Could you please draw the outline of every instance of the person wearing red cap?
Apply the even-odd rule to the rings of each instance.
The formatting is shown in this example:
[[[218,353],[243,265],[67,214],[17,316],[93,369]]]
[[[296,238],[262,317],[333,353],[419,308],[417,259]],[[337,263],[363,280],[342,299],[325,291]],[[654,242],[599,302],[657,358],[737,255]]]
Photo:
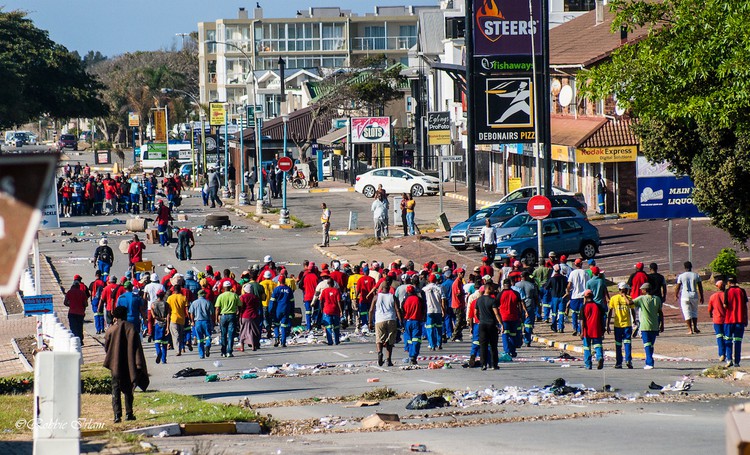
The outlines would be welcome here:
[[[724,333],[725,347],[725,355],[727,362],[727,367],[735,366],[739,368],[741,357],[741,348],[744,332],[748,324],[748,298],[745,290],[739,287],[734,277],[729,277],[727,281],[729,285],[726,292],[725,301],[726,310],[725,315]]]
[[[376,280],[368,274],[369,271],[366,266],[362,270],[362,277],[357,282],[355,289],[355,297],[358,305],[359,317],[359,321],[358,330],[364,330],[365,327],[368,327],[368,317],[370,309],[372,305],[373,295],[376,288]]]
[[[541,312],[544,323],[550,323],[550,319],[551,305],[550,296],[546,289],[547,280],[550,278],[552,269],[541,263],[533,270],[532,274],[540,293],[540,299],[542,303]]]
[[[635,272],[631,274],[627,281],[627,284],[630,288],[630,298],[634,299],[640,296],[640,286],[644,283],[649,281],[648,275],[644,271],[644,265],[641,261],[635,264]]]
[[[327,281],[327,287],[320,292],[320,299],[323,315],[322,319],[326,332],[327,345],[339,345],[341,316],[343,312],[341,304],[341,293],[337,287],[337,283],[331,277]]]
[[[568,281],[566,277],[562,275],[560,264],[554,264],[552,276],[547,281],[545,287],[549,296],[550,301],[552,318],[551,326],[552,332],[564,333],[565,311],[565,300],[568,295],[567,290]]]
[[[315,296],[315,291],[320,279],[314,262],[310,262],[308,265],[308,270],[304,277],[302,282],[303,296],[303,301],[305,309],[305,319],[307,331],[311,331],[313,323],[313,311],[312,302]]]
[[[89,289],[91,300],[92,311],[94,315],[94,319],[96,334],[100,334],[104,332],[105,327],[104,320],[104,312],[99,310],[99,302],[100,302],[103,290],[106,286],[106,282],[101,277],[101,272],[98,270],[95,271],[95,280],[89,285]]]
[[[487,275],[492,276],[490,277],[494,276],[494,270],[492,266],[492,261],[486,256],[485,255],[482,259],[482,266],[480,266],[479,275],[481,277],[483,277]]]
[[[137,234],[134,234],[132,239],[129,244],[127,252],[129,259],[129,267],[132,269],[137,262],[142,262],[143,258],[143,252],[146,248],[144,243],[139,240]]]
[[[525,316],[526,310],[520,295],[517,291],[511,288],[512,283],[511,280],[506,278],[503,282],[503,288],[499,296],[499,312],[502,322],[503,331],[502,340],[504,352],[514,358],[517,356],[517,349],[520,345],[518,335],[521,329],[521,321]]]
[[[443,295],[440,287],[436,284],[437,278],[435,274],[428,275],[428,284],[421,289],[425,297],[427,315],[426,316],[425,330],[430,350],[442,349],[442,338],[443,320],[445,312]]]
[[[724,329],[726,308],[724,303],[725,295],[725,283],[721,278],[714,283],[717,289],[717,291],[709,297],[708,308],[709,317],[711,317],[715,332],[718,348],[718,353],[719,359],[722,363],[726,360],[725,351]]]
[[[163,199],[158,201],[157,214],[156,220],[160,243],[162,247],[169,246],[171,235],[168,234],[169,224],[173,219],[170,208],[164,205]]]
[[[76,275],[69,291],[65,294],[64,305],[69,308],[68,313],[69,327],[74,336],[79,337],[82,346],[84,337],[83,332],[83,326],[86,306],[88,298],[87,291],[85,293],[81,288],[80,276]]]
[[[416,365],[420,350],[422,338],[422,324],[425,320],[425,315],[422,302],[417,294],[414,286],[410,285],[406,289],[406,298],[403,304],[404,318],[404,338],[411,364]]]
[[[498,369],[498,327],[503,324],[498,301],[494,294],[495,285],[491,282],[484,285],[483,295],[476,300],[476,318],[478,322],[479,342],[479,351],[483,371],[490,367],[494,369]],[[507,278],[503,283],[507,283],[507,288],[510,292],[510,283]]]
[[[452,336],[450,341],[462,341],[463,337],[463,330],[466,326],[466,306],[465,302],[466,294],[464,287],[464,279],[465,271],[462,267],[455,270],[456,277],[454,281],[453,281],[451,293],[451,307],[455,316],[455,324]]]
[[[99,303],[99,312],[104,313],[106,322],[109,327],[113,322],[112,312],[115,306],[117,300],[125,291],[124,287],[117,283],[117,276],[112,275],[107,286],[103,289]]]
[[[570,312],[571,319],[571,323],[573,330],[573,336],[577,336],[581,330],[580,325],[579,316],[583,303],[583,296],[588,278],[586,271],[582,269],[583,261],[579,258],[574,261],[575,268],[568,274],[568,281],[567,292],[569,296],[568,308]]]
[[[606,280],[605,280],[602,271],[596,266],[592,266],[590,270],[592,274],[592,278],[587,281],[586,285],[586,289],[592,291],[593,295],[592,299],[596,304],[600,306],[602,315],[602,322],[605,323],[605,320],[610,297],[608,292]]]
[[[595,350],[597,362],[597,369],[602,369],[604,364],[602,344],[602,340],[604,335],[604,320],[605,314],[601,306],[594,301],[594,291],[587,289],[584,293],[584,305],[582,311],[583,316],[581,322],[581,338],[583,342],[584,358],[584,364],[587,369],[592,369],[592,361],[591,348]]]

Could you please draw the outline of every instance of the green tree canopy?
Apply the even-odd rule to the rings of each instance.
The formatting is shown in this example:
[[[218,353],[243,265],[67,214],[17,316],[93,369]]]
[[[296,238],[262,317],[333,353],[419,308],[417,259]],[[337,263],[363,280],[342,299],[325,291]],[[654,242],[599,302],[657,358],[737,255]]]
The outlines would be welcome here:
[[[690,176],[695,184],[694,201],[700,209],[711,216],[713,224],[728,232],[735,241],[744,244],[750,236],[750,59],[749,55],[750,45],[750,2],[718,0],[664,0],[660,2],[613,0],[610,7],[617,14],[612,29],[647,27],[650,33],[642,40],[622,47],[613,53],[611,60],[584,73],[582,79],[588,79],[583,90],[590,98],[600,99],[615,94],[619,104],[628,107],[637,119],[635,130],[640,139],[643,153],[652,162],[668,161],[676,173]]]
[[[70,52],[65,47],[50,40],[47,32],[34,26],[31,20],[26,18],[26,13],[19,11],[4,12],[0,9],[0,72],[2,79],[0,86],[0,128],[26,123],[44,114],[57,118],[82,117],[93,117],[103,115],[107,112],[107,106],[98,99],[101,84],[93,77],[87,74],[80,59]]]

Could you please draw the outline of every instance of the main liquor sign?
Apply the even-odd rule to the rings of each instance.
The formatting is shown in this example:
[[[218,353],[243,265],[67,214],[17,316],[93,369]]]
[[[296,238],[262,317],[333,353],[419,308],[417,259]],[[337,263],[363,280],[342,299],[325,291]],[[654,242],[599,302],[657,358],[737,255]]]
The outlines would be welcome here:
[[[542,45],[540,27],[541,21],[532,17],[541,17],[541,0],[531,0],[531,11],[528,2],[505,0],[473,0],[474,30],[473,36],[475,65],[473,103],[476,121],[476,142],[480,144],[531,143],[535,140],[534,125],[535,119],[534,104],[535,88],[532,83],[533,59],[535,55],[541,65]]]
[[[351,131],[352,143],[357,144],[380,143],[391,143],[390,117],[351,117]]]

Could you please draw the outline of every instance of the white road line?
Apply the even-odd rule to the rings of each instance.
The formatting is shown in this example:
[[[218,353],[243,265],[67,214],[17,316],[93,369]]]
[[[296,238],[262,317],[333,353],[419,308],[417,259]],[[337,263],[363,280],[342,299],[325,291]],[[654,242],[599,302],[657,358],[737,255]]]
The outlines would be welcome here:
[[[660,416],[669,417],[694,417],[694,415],[680,414],[656,413],[657,412],[655,412],[653,413],[645,413],[648,415]]]
[[[345,358],[349,358],[349,356],[339,352],[333,351],[333,354],[335,354],[341,357]]]
[[[437,382],[430,381],[426,380],[421,380],[421,379],[417,381],[421,382],[426,383],[434,385],[441,385],[441,383]]]

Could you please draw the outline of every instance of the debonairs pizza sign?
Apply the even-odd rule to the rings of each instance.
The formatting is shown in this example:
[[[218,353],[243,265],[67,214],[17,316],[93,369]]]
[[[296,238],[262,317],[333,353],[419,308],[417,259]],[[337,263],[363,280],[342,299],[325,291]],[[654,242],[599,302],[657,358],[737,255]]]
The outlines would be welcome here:
[[[540,55],[542,50],[541,35],[540,31],[541,5],[542,0],[531,0],[532,8],[530,13],[529,1],[523,0],[473,0],[474,28],[474,56],[520,56],[525,55],[530,57],[532,52],[531,40],[533,35],[535,42],[535,54]]]

